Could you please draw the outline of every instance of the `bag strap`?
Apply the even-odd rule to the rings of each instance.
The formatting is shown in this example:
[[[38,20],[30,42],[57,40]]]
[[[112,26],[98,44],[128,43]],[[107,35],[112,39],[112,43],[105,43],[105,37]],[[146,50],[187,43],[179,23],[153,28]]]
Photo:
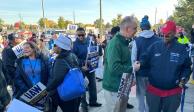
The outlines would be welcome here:
[[[64,60],[66,64],[69,69],[73,69],[72,68],[68,62],[64,59]]]

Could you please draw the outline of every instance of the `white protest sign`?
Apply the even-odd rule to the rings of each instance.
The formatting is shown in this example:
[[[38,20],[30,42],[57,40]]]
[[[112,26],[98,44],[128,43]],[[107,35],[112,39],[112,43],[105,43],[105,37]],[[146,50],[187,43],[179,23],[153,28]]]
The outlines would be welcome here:
[[[15,54],[17,57],[18,58],[22,57],[24,55],[23,52],[23,44],[27,41],[25,40],[23,41],[19,44],[18,45],[13,47],[12,49]]]
[[[78,26],[79,25],[69,24],[68,25],[67,30],[77,30]]]
[[[38,102],[44,98],[46,95],[47,97],[46,87],[47,86],[45,86],[40,82],[35,85],[25,93],[21,96],[22,99],[27,102],[31,104],[34,104]]]
[[[13,99],[13,100],[10,104],[7,110],[7,112],[43,112],[39,110],[23,102],[16,99]]]

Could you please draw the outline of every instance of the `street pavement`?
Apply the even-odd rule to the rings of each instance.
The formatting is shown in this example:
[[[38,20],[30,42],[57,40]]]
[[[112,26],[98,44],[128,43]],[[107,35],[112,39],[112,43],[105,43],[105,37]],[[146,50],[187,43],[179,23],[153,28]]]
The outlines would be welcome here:
[[[194,85],[188,84],[186,85],[189,87],[186,91],[185,104],[184,108],[184,112],[194,112]],[[98,98],[98,102],[101,103],[102,103],[102,107],[97,108],[93,108],[89,107],[89,112],[106,112],[105,107],[105,103],[104,92],[102,88],[102,82],[98,82],[97,80],[97,84]],[[129,103],[133,105],[134,105],[134,109],[127,110],[127,112],[138,112],[137,106],[138,106],[137,100],[135,96],[135,92],[133,90],[132,94],[133,93],[131,96],[130,94]],[[63,112],[60,109],[60,107],[57,112]],[[176,112],[181,112],[180,109]],[[12,91],[8,91],[10,92],[11,95],[12,93]],[[135,91],[135,88],[133,88],[134,89]],[[87,97],[88,99],[88,94]]]
[[[194,85],[188,84],[186,85],[189,87],[186,91],[185,104],[184,108],[184,112],[194,112]],[[89,107],[89,112],[107,112],[105,106],[106,106],[105,103],[104,92],[102,88],[102,82],[97,82],[98,98],[98,102],[102,103],[102,107],[97,108]],[[130,109],[130,111],[128,108],[127,112],[138,112],[137,106],[138,106],[137,100],[134,94],[135,94],[134,92],[131,96],[130,94],[129,103],[133,105],[134,105],[134,109]],[[180,109],[176,112],[181,112]],[[59,109],[58,112],[63,112],[59,110],[61,109]]]

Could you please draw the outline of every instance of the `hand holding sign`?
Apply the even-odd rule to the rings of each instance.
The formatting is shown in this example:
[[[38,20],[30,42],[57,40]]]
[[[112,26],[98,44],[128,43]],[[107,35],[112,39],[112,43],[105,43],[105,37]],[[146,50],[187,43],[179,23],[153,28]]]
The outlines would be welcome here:
[[[82,69],[83,71],[87,71],[88,69],[88,67],[87,66],[83,66]]]

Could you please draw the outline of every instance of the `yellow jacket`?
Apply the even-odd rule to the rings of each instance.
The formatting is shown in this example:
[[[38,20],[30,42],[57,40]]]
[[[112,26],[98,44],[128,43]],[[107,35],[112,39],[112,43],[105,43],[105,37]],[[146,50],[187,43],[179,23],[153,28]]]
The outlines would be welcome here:
[[[179,43],[182,44],[188,44],[189,42],[189,40],[185,35],[184,38],[179,37],[178,40]]]

